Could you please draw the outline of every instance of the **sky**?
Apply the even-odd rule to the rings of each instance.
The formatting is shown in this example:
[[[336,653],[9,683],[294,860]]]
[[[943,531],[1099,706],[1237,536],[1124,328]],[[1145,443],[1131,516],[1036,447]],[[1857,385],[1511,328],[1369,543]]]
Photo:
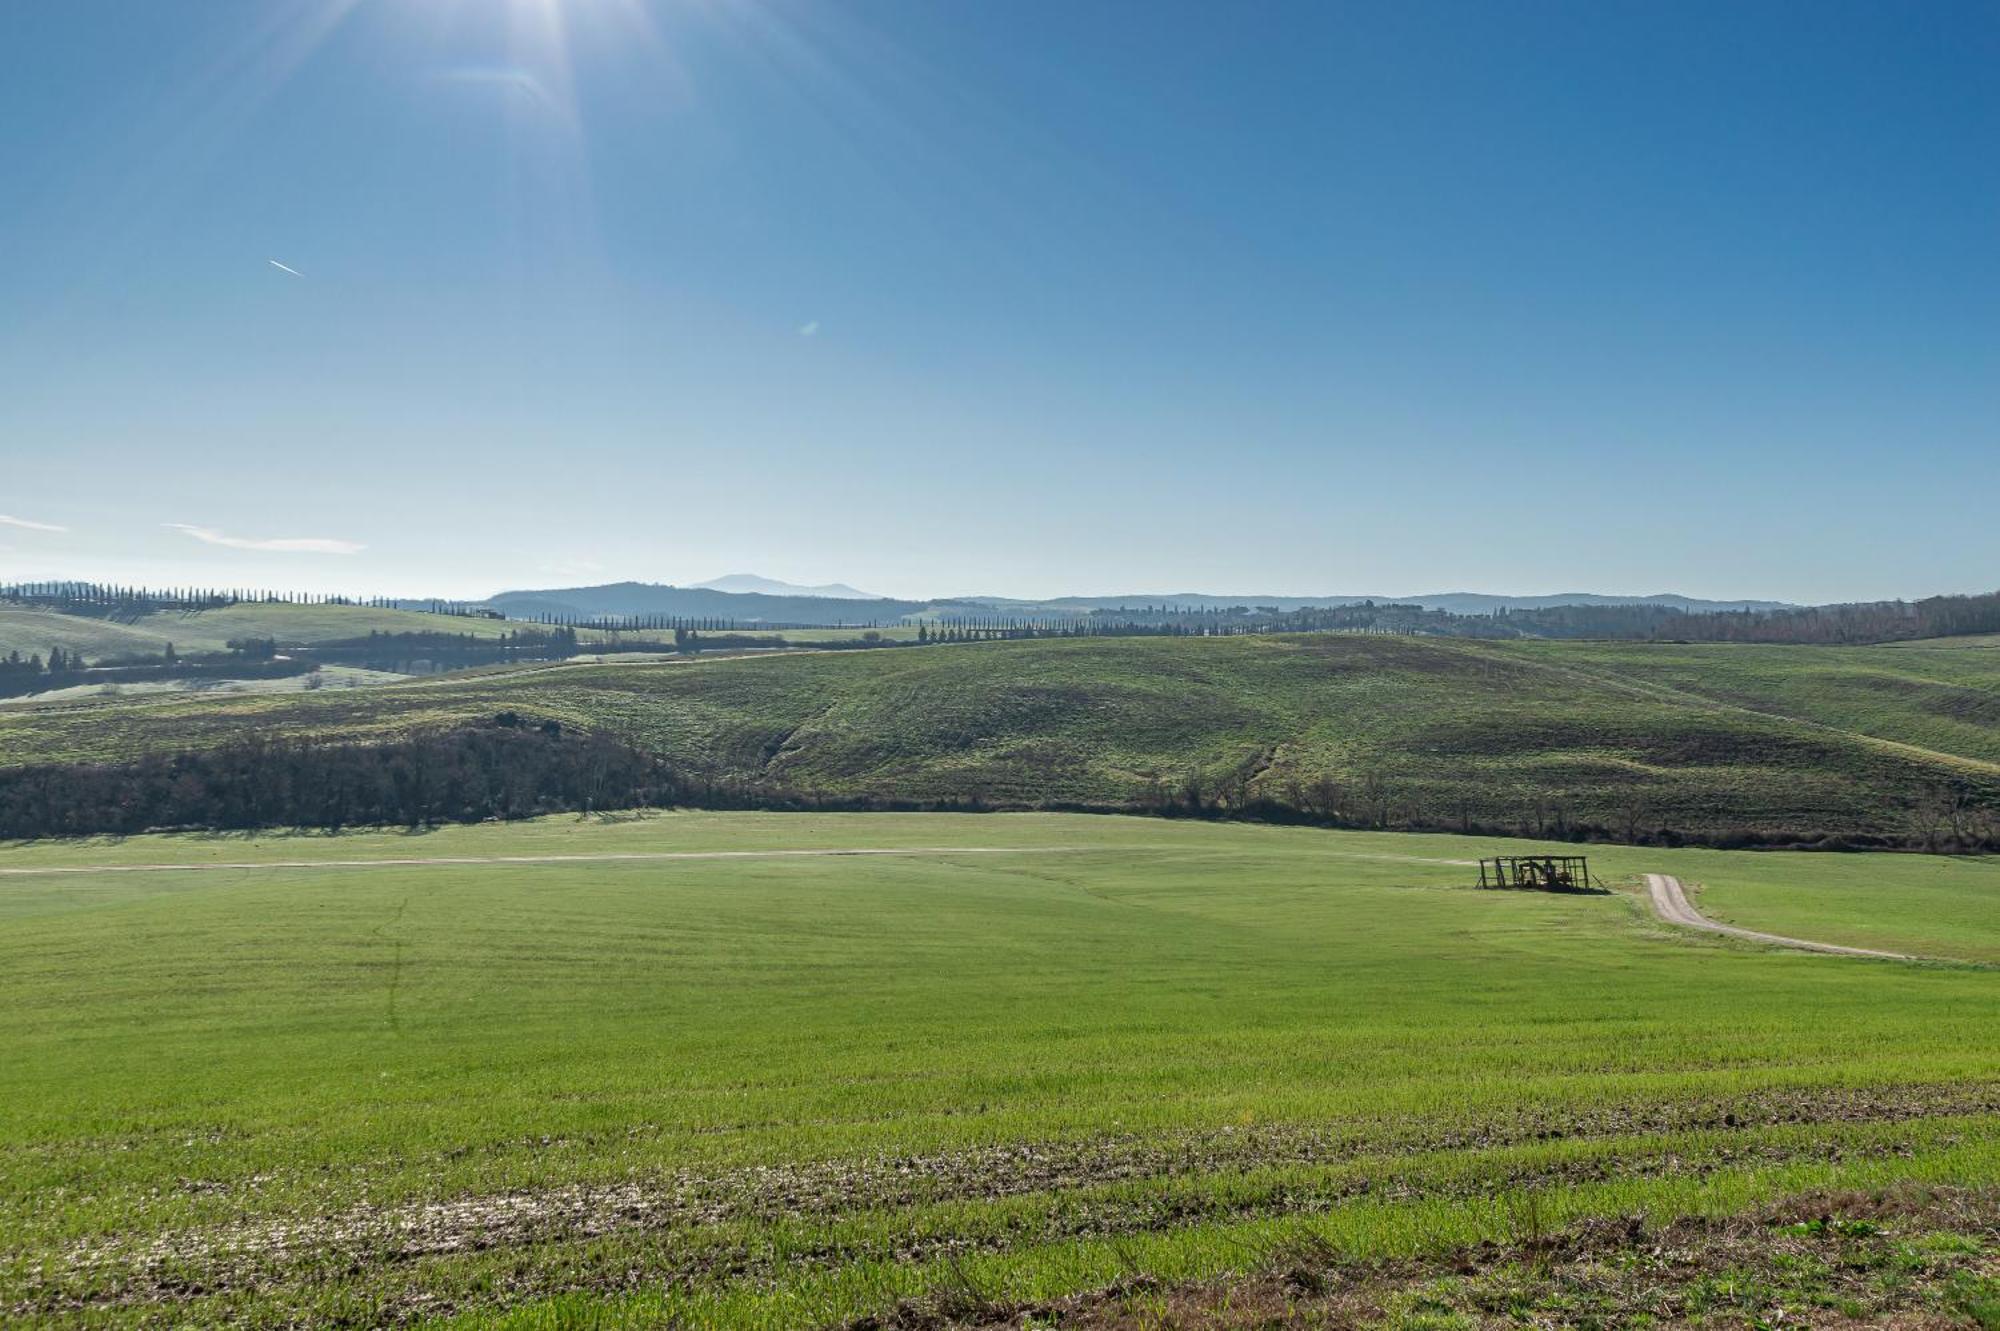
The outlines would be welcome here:
[[[964,0],[66,0],[0,6],[0,580],[58,577],[449,597],[627,579],[688,584],[736,570],[892,594],[1630,592],[1831,602],[2000,587],[2000,5],[1985,3],[1425,3]]]

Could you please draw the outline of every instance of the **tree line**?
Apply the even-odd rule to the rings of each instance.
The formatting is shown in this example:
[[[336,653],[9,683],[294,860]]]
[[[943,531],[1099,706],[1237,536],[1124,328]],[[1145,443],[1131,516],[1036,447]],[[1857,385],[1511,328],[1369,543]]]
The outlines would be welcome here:
[[[404,598],[351,596],[315,592],[185,586],[160,587],[67,580],[0,584],[0,600],[82,615],[136,615],[166,611],[188,612],[218,609],[241,604],[366,607],[380,609],[410,608],[438,614],[497,619],[505,617],[488,607],[445,600],[412,601]]]
[[[180,656],[169,642],[158,658],[142,658],[128,655],[97,663],[87,663],[80,654],[53,647],[46,660],[37,654],[24,658],[16,649],[0,660],[0,697],[16,697],[87,684],[120,684],[168,680],[281,678],[312,673],[320,668],[317,662],[301,659],[279,659],[258,652]]]
[[[1139,624],[1188,632],[1267,633],[1363,631],[1496,639],[1516,638],[1841,645],[2000,633],[2000,593],[1932,597],[1912,602],[1892,601],[1778,609],[1696,612],[1660,605],[1568,605],[1522,609],[1501,608],[1490,614],[1465,614],[1411,604],[1366,602],[1346,606],[1305,608],[1284,613],[1273,607],[1239,606],[1188,612],[1165,606],[1092,611],[1092,616],[1118,625]]]
[[[1688,614],[1662,625],[1654,636],[1689,641],[1797,643],[1833,645],[1856,644],[2000,633],[2000,592],[1975,595],[1936,596],[1911,602],[1897,601],[1848,604],[1765,611]]]
[[[0,838],[27,838],[184,828],[229,829],[286,826],[332,830],[361,825],[409,825],[526,817],[558,811],[639,807],[674,802],[679,788],[666,764],[613,740],[567,732],[558,722],[529,722],[505,713],[489,725],[373,745],[325,745],[257,740],[206,750],[154,756],[123,764],[47,765],[0,771]]]

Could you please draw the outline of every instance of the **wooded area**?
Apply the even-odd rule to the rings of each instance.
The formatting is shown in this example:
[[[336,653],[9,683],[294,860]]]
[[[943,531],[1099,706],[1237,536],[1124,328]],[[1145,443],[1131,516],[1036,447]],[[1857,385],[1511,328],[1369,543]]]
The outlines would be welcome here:
[[[374,745],[317,745],[255,741],[204,751],[150,757],[129,764],[43,766],[0,771],[0,837],[23,838],[104,833],[121,834],[168,828],[236,829],[287,826],[334,830],[353,825],[406,825],[516,818],[566,810],[634,807],[673,802],[678,786],[663,763],[610,739],[565,733],[556,722],[531,722],[505,713],[489,726]]]

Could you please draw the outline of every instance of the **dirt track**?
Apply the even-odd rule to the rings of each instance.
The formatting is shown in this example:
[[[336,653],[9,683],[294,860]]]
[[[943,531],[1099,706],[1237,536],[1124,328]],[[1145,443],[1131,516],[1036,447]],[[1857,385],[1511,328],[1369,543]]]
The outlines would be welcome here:
[[[1095,853],[1174,850],[1172,846],[948,846],[581,853],[497,856],[447,856],[177,863],[158,862],[105,865],[61,865],[0,867],[0,877],[267,870],[362,869],[385,867],[581,864],[854,857]],[[1470,866],[1475,861],[1354,851],[1321,852],[1337,858]]]
[[[1683,886],[1676,877],[1649,872],[1646,877],[1652,904],[1662,920],[1680,926],[1714,932],[1761,943],[1823,953],[1901,960],[1918,960],[1912,955],[1824,943],[1771,934],[1719,923],[1700,914],[1687,899]]]
[[[140,863],[119,865],[0,867],[0,876],[26,876],[125,873],[234,871],[276,869],[358,869],[391,867],[515,865],[806,858],[848,856],[878,856],[1048,854],[1100,849],[1096,847],[953,847],[940,846],[896,848],[824,848],[728,851],[646,852],[617,852],[500,856],[450,856],[189,863]]]

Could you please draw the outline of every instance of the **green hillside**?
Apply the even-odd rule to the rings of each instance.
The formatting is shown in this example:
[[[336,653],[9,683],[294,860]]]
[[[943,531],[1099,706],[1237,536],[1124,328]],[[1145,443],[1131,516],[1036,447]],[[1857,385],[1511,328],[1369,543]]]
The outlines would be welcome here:
[[[1937,751],[2000,762],[2000,666],[1984,652],[1943,649],[1921,651],[1899,646],[1836,648],[1804,646],[1676,645],[1535,642],[1510,645],[1509,651],[1522,658],[1654,690],[1669,698],[1696,699],[1902,742]]]
[[[889,800],[1144,807],[1197,793],[1207,805],[1269,800],[1358,824],[1549,832],[1584,823],[1629,840],[1663,830],[1694,837],[1912,836],[1916,807],[1955,785],[1989,808],[2000,806],[2000,729],[1984,718],[2000,690],[2000,656],[1867,649],[1489,644],[1407,637],[1316,635],[1310,637],[1037,641],[735,660],[557,666],[329,694],[107,703],[71,709],[35,706],[0,718],[0,760],[10,764],[116,758],[261,734],[362,740],[486,720],[502,709],[613,735],[702,776],[756,790]]]
[[[157,655],[167,642],[183,653],[223,650],[230,639],[274,638],[282,645],[306,645],[363,636],[371,632],[439,632],[494,637],[516,626],[497,620],[358,606],[244,603],[210,610],[157,612],[126,619],[99,618],[0,604],[0,656],[18,650],[23,656],[46,655],[52,646],[79,653],[91,661],[120,654]]]
[[[201,650],[191,635],[186,643],[142,627],[138,623],[51,612],[0,603],[0,657],[17,651],[22,657],[46,656],[57,647],[65,653],[78,653],[91,660],[120,655],[157,655],[167,641],[173,641],[179,650]]]

